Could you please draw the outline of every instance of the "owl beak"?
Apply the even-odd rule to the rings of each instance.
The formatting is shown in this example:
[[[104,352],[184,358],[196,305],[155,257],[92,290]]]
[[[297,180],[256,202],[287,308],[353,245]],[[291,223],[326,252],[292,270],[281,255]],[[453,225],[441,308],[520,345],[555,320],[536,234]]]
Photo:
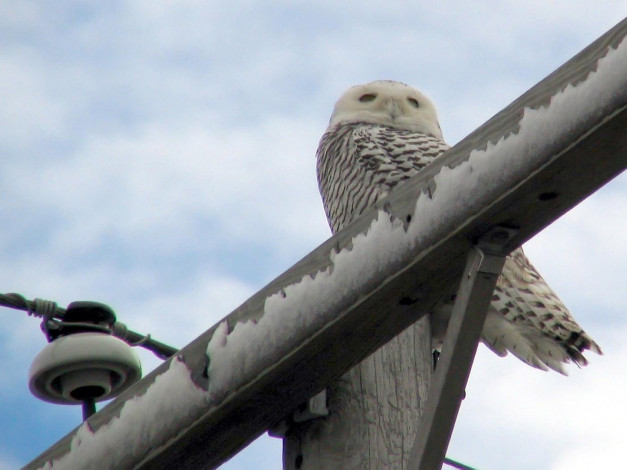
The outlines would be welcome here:
[[[396,99],[390,99],[386,102],[385,106],[388,113],[392,121],[396,120],[396,119],[401,113],[401,109],[400,105]]]

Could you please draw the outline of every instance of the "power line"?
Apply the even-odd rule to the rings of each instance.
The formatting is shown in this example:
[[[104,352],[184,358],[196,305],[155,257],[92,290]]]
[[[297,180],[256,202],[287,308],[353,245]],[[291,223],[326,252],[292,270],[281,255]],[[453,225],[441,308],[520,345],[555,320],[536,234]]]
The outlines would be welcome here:
[[[44,319],[42,326],[45,331],[49,328],[54,328],[65,315],[66,309],[58,306],[55,302],[36,298],[32,301],[17,293],[10,293],[4,294],[0,293],[0,306],[26,311],[29,316],[36,316]],[[150,334],[144,335],[131,330],[123,323],[115,321],[111,327],[102,327],[104,331],[123,340],[132,346],[140,346],[151,351],[158,357],[165,360],[177,353],[178,349],[165,344],[151,338]]]
[[[479,470],[456,461],[449,458],[445,458],[443,462],[448,465],[454,468],[462,470]]]

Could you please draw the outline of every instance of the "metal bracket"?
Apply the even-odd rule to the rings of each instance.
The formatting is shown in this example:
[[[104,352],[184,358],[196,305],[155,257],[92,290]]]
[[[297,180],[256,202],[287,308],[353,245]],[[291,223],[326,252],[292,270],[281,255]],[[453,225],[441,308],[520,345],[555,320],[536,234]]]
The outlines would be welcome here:
[[[292,414],[291,421],[288,419],[282,421],[268,430],[268,434],[272,437],[282,438],[285,437],[290,425],[288,421],[295,423],[299,423],[319,418],[325,417],[329,415],[329,411],[327,407],[327,391],[324,389],[304,403]]]
[[[519,229],[498,225],[492,227],[484,234],[479,239],[476,246],[486,253],[496,255],[504,255],[506,254],[504,250],[513,236],[518,233]]]
[[[328,416],[329,412],[327,405],[327,396],[326,389],[325,389],[307,401],[304,405],[294,412],[293,417],[293,422],[303,422],[319,418]]]
[[[515,231],[497,227],[486,234],[470,252],[454,305],[442,351],[420,422],[407,466],[407,470],[427,470],[440,469],[442,465],[465,390],[466,385],[497,279],[501,272],[505,261],[505,246]]]

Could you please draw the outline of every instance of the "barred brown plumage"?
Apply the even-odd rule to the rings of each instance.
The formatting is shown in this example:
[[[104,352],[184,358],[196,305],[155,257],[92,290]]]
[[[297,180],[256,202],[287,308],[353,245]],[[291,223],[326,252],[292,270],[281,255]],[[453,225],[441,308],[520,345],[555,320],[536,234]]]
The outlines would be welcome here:
[[[449,148],[442,138],[435,108],[429,99],[418,91],[402,83],[389,81],[376,81],[363,85],[358,85],[347,90],[337,102],[328,128],[322,137],[317,152],[317,170],[319,187],[331,230],[335,233],[386,196],[398,184],[415,175]],[[482,334],[482,341],[498,355],[504,356],[509,352],[531,366],[544,370],[552,369],[565,374],[563,364],[571,361],[579,365],[588,364],[581,351],[588,350],[601,354],[601,349],[579,326],[562,302],[531,264],[520,247],[509,255],[498,281]],[[441,345],[451,313],[454,293],[450,294],[434,307],[431,317],[434,348]]]

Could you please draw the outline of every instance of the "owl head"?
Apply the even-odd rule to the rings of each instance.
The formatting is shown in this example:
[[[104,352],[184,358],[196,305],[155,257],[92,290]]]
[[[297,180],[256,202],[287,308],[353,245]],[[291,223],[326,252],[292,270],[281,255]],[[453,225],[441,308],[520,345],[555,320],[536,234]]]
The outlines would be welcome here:
[[[330,127],[342,122],[349,123],[359,122],[377,124],[428,134],[443,140],[442,134],[434,105],[426,96],[417,90],[401,82],[382,80],[350,87],[337,101],[329,123]]]

